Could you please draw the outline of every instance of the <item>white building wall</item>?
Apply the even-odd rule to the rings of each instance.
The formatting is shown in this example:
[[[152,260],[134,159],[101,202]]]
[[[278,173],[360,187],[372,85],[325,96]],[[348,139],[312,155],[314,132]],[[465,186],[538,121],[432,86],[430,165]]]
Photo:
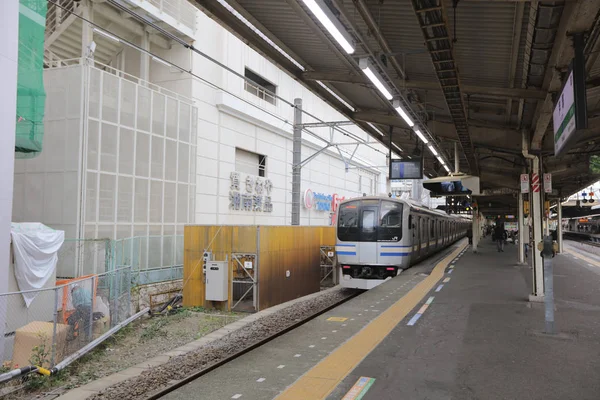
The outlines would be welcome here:
[[[286,101],[278,100],[274,105],[245,90],[243,79],[199,55],[194,55],[194,73],[225,90],[216,89],[195,79],[193,96],[199,111],[196,213],[195,222],[203,224],[291,224],[292,133],[293,109]],[[301,97],[304,110],[326,121],[340,121],[346,118],[284,72],[201,12],[199,18],[198,38],[195,47],[242,75],[246,67],[277,86],[277,95],[290,102]],[[349,197],[385,192],[385,178],[377,169],[364,166],[360,170],[354,165],[347,172],[336,148],[321,153],[302,168],[302,192],[309,188],[316,193]],[[272,199],[273,212],[230,210],[231,173],[235,171],[235,147],[267,156],[266,178],[273,183]],[[330,212],[301,208],[301,225],[329,225]],[[380,153],[361,145],[355,155],[373,166],[385,166],[385,149],[377,143]],[[324,147],[324,142],[303,131],[302,160]],[[351,139],[336,131],[331,138],[329,128],[313,128],[313,132],[326,139],[336,142],[351,142]],[[354,125],[342,127],[365,140],[369,139],[366,133]],[[360,186],[361,175],[372,182],[367,193]],[[303,114],[303,123],[318,122],[307,114]],[[343,150],[354,152],[354,146],[343,146]],[[179,59],[172,62],[184,62],[185,55],[181,54]],[[209,36],[212,40],[200,40]]]

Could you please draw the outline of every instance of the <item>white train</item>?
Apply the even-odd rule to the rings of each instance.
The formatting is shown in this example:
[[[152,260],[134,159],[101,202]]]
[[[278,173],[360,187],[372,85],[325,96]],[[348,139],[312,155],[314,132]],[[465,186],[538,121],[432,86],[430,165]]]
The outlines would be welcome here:
[[[340,203],[338,211],[336,251],[338,260],[338,269],[341,286],[360,289],[370,289],[395,276],[412,265],[445,248],[466,235],[471,223],[470,219],[422,207],[407,201],[381,196],[350,199]]]

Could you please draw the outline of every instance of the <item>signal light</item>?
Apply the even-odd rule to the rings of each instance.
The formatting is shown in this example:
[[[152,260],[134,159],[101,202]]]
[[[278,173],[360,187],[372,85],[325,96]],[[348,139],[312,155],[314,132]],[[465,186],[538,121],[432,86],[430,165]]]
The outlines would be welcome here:
[[[348,266],[344,266],[341,268],[345,269],[349,269],[352,267]]]
[[[394,271],[396,269],[392,267],[387,267],[386,270],[390,271]]]

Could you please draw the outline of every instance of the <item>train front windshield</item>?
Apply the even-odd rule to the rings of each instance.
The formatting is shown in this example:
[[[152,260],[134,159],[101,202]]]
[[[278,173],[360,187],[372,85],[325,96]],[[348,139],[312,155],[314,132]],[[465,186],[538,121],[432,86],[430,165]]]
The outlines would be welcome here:
[[[393,201],[368,199],[370,200],[358,200],[345,203],[340,206],[337,231],[338,239],[345,242],[396,242],[401,240],[402,236],[402,216],[403,204]]]

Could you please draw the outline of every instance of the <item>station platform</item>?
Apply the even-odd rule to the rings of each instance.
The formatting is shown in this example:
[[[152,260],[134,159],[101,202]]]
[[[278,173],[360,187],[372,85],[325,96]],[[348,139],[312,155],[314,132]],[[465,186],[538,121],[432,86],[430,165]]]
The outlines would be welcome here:
[[[195,398],[210,399],[346,400],[357,399],[600,399],[600,381],[597,377],[600,361],[600,262],[577,254],[571,250],[555,258],[556,325],[559,335],[544,335],[544,305],[527,301],[531,286],[531,270],[529,266],[517,266],[517,246],[507,245],[504,253],[498,253],[489,238],[482,240],[476,255],[467,249],[464,241],[417,266],[280,337],[205,375],[165,397],[170,400]]]

